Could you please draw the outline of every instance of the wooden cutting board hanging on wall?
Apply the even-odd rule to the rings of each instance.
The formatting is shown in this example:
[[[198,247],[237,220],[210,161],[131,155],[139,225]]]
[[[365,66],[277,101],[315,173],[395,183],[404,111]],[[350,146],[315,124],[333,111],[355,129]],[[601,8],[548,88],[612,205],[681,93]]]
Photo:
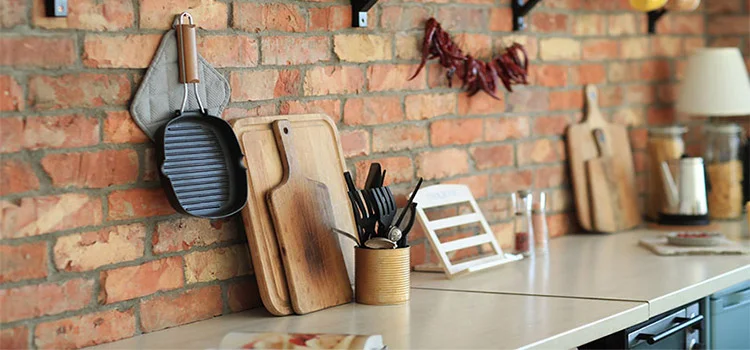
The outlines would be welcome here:
[[[598,89],[592,85],[586,85],[587,112],[584,121],[570,126],[567,131],[567,147],[577,215],[580,226],[587,231],[611,232],[629,229],[639,225],[642,220],[638,202],[638,191],[636,186],[632,152],[626,127],[622,125],[608,123],[604,119],[598,106]],[[595,213],[600,217],[611,217],[611,223],[598,228],[593,218],[595,215],[594,211],[603,208],[592,203],[614,203],[609,198],[618,198],[610,213],[603,212]],[[595,129],[600,129],[611,153],[602,158],[593,133]],[[597,194],[591,191],[592,183],[588,173],[592,170],[610,168],[606,171],[594,171],[597,175],[595,181],[607,181],[594,183],[593,187],[609,191],[600,198],[591,198]],[[590,165],[586,166],[588,161],[592,161]],[[605,168],[601,167],[603,161]]]
[[[277,120],[287,119],[295,131],[294,145],[295,149],[307,151],[314,156],[299,157],[299,163],[306,177],[326,185],[331,199],[334,220],[337,228],[350,232],[356,232],[355,226],[342,175],[346,168],[345,162],[338,132],[332,120],[324,114],[311,114],[309,115],[284,115],[244,118],[233,121],[233,127],[242,147],[248,169],[248,204],[242,211],[243,218],[254,269],[262,301],[268,311],[277,316],[293,314],[293,310],[288,286],[271,215],[266,200],[265,194],[281,182],[283,174],[283,168],[278,147],[272,129],[272,123]],[[350,280],[353,279],[354,243],[346,239],[339,239]]]

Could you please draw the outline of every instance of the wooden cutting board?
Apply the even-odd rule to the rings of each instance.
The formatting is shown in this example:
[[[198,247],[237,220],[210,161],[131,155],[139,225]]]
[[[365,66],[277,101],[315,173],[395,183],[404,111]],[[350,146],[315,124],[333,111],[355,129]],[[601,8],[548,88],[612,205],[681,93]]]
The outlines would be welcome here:
[[[593,131],[600,157],[591,159],[586,161],[586,166],[589,188],[591,195],[591,216],[592,224],[598,231],[607,232],[614,232],[620,229],[624,223],[622,212],[621,204],[618,191],[617,175],[623,175],[621,164],[617,162],[612,156],[611,150],[602,130],[598,128]]]
[[[567,144],[576,209],[578,220],[581,227],[588,231],[612,232],[601,230],[594,225],[592,217],[592,192],[590,188],[588,172],[586,162],[600,156],[593,132],[597,128],[602,130],[612,152],[610,160],[618,166],[612,169],[618,171],[613,176],[621,179],[622,184],[618,184],[617,193],[621,207],[617,216],[622,216],[622,223],[619,230],[629,229],[641,224],[641,216],[638,204],[638,193],[636,185],[632,154],[627,130],[625,126],[609,123],[605,121],[598,106],[598,91],[594,85],[586,85],[586,91],[587,111],[585,120],[581,123],[570,126],[567,131]]]
[[[295,132],[288,120],[277,120],[272,125],[284,171],[281,183],[267,193],[267,201],[273,221],[288,285],[293,309],[297,314],[303,314],[350,302],[352,298],[352,291],[344,260],[334,228],[333,210],[327,186],[323,183],[307,178],[299,166],[298,157],[313,156],[309,153],[296,151],[293,142]]]
[[[271,124],[276,120],[287,119],[295,131],[294,146],[298,151],[304,151],[306,156],[298,157],[298,161],[306,176],[327,186],[333,206],[334,219],[337,227],[348,232],[355,232],[355,226],[342,175],[346,168],[338,132],[332,120],[324,114],[311,114],[309,115],[284,115],[244,118],[233,121],[233,128],[240,141],[248,168],[248,203],[242,213],[253,265],[262,301],[267,310],[274,315],[288,315],[293,313],[289,290],[273,223],[266,201],[265,194],[282,181],[283,169]],[[350,279],[353,279],[354,257],[354,243],[346,239],[339,239]]]

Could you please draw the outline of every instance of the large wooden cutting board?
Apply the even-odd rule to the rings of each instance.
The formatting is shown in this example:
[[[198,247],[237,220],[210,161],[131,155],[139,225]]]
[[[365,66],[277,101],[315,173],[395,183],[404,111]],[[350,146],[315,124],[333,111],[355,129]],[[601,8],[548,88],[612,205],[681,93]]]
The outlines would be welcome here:
[[[262,117],[251,117],[235,120],[232,127],[240,141],[248,168],[248,203],[242,213],[257,282],[264,306],[274,315],[288,315],[293,313],[288,286],[271,215],[266,200],[266,193],[281,182],[283,174],[283,167],[272,129],[272,123],[277,120],[287,119],[295,131],[294,148],[305,152],[304,156],[299,157],[299,164],[306,177],[326,185],[331,199],[334,220],[337,227],[348,232],[356,232],[355,226],[343,179],[346,167],[338,132],[332,120],[324,114],[312,114],[308,115],[282,115]],[[354,243],[345,239],[339,239],[350,280],[353,279]]]
[[[293,310],[298,314],[303,314],[350,302],[352,298],[352,289],[337,236],[334,232],[333,210],[327,186],[323,183],[307,178],[299,166],[299,158],[305,156],[314,156],[307,151],[295,149],[293,143],[296,131],[287,120],[277,120],[272,125],[282,160],[284,174],[281,183],[267,193],[267,203],[272,216],[286,276]]]
[[[590,181],[587,171],[586,162],[600,156],[593,131],[598,128],[602,130],[612,152],[610,160],[616,164],[617,173],[615,178],[623,184],[618,184],[616,196],[621,203],[618,215],[621,223],[617,228],[621,230],[632,228],[640,224],[642,220],[638,204],[638,191],[635,180],[632,152],[626,127],[622,125],[608,123],[604,119],[598,106],[598,91],[594,85],[586,85],[586,91],[587,111],[585,120],[578,124],[571,125],[567,131],[567,145],[577,215],[580,226],[588,231],[612,232],[609,228],[597,228],[592,219],[592,198],[595,194],[590,189]]]

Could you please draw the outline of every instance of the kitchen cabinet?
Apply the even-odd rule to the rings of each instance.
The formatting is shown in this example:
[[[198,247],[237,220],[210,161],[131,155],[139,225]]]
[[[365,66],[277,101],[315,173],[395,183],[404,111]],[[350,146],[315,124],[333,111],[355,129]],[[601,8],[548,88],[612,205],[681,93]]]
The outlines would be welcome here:
[[[747,281],[714,294],[709,297],[706,304],[707,308],[708,321],[706,325],[707,335],[706,343],[710,349],[750,349],[750,281]]]

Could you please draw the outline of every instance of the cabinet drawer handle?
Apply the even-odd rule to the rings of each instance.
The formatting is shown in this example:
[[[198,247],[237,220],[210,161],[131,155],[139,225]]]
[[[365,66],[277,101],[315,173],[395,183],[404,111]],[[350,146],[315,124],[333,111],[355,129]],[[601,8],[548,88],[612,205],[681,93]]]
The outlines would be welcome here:
[[[641,333],[636,336],[636,339],[645,340],[650,346],[682,330],[698,323],[702,323],[704,317],[703,315],[699,315],[692,318],[675,317],[674,321],[678,323],[663,332],[654,335],[654,334]]]

